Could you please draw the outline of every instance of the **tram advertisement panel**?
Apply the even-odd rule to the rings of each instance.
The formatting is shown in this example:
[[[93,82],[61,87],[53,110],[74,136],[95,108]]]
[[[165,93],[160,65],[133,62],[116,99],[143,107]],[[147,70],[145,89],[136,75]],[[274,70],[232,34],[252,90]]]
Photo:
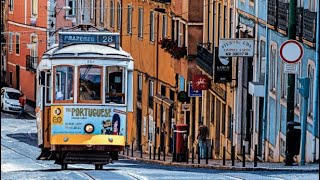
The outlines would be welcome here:
[[[126,134],[125,130],[126,126],[126,107],[102,106],[51,106],[51,123],[52,127],[51,132],[52,135],[61,134],[87,134],[85,131],[85,125],[89,124],[93,125],[94,129],[91,134],[99,134],[120,135],[125,136]]]

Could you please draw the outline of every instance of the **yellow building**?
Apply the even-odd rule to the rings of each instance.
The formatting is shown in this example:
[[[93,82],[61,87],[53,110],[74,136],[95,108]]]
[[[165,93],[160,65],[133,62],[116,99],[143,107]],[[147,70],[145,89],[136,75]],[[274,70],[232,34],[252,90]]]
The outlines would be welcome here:
[[[234,87],[236,86],[235,75],[235,62],[230,59],[228,61],[228,71],[222,75],[218,73],[219,69],[217,69],[219,60],[218,55],[219,39],[224,38],[231,38],[233,33],[234,26],[233,7],[230,5],[231,1],[203,0],[204,7],[203,8],[204,13],[203,20],[204,23],[203,28],[203,42],[198,45],[198,53],[197,64],[198,68],[202,70],[202,73],[207,75],[210,79],[211,82],[208,90],[204,90],[202,97],[195,98],[196,116],[197,117],[195,127],[197,131],[198,125],[202,123],[209,128],[209,132],[207,139],[207,145],[209,148],[209,158],[212,154],[214,158],[222,158],[223,148],[224,146],[227,150],[226,155],[230,157],[233,136],[232,122],[234,111]]]
[[[203,16],[202,9],[202,0],[184,1],[176,0],[168,1],[154,0],[125,0],[121,1],[111,0],[96,0],[92,14],[91,23],[98,27],[102,27],[114,32],[119,32],[121,36],[121,47],[132,55],[135,62],[133,91],[134,89],[134,114],[133,121],[128,129],[129,135],[129,145],[133,144],[135,149],[140,149],[141,145],[144,151],[149,151],[149,146],[163,149],[165,147],[166,152],[172,152],[173,129],[172,128],[174,124],[188,124],[190,128],[189,134],[193,139],[191,142],[195,139],[195,132],[194,125],[195,115],[191,108],[183,110],[182,107],[191,107],[192,99],[183,105],[177,99],[177,94],[181,91],[187,91],[188,83],[191,79],[193,73],[200,73],[195,64],[195,59],[197,52],[197,44],[202,41]]]

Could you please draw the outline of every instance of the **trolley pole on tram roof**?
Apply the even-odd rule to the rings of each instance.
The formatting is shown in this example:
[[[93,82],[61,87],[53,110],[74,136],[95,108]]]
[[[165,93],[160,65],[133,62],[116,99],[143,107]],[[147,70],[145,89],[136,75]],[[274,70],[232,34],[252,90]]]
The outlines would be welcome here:
[[[287,117],[286,133],[289,129],[288,124],[289,122],[294,121],[294,103],[295,83],[295,74],[288,73],[287,92],[287,110],[286,119]],[[289,9],[289,13],[288,32],[288,38],[294,40],[296,37],[296,12],[297,0],[290,0]],[[289,152],[293,151],[289,149],[288,138],[288,134],[287,132],[286,134],[286,151],[285,156],[286,154],[285,161],[285,165],[289,166],[293,165],[293,157],[292,153]]]

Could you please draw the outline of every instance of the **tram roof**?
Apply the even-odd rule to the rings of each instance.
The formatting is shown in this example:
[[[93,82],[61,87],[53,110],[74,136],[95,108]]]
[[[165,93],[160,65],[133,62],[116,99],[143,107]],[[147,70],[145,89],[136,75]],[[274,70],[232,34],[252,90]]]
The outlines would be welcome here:
[[[53,45],[51,49],[47,50],[44,54],[44,59],[46,56],[53,57],[110,57],[128,59],[132,59],[131,55],[127,52],[123,50],[120,48],[119,50],[107,45],[95,44],[70,44],[72,45],[68,45],[61,48],[58,47],[58,45]]]

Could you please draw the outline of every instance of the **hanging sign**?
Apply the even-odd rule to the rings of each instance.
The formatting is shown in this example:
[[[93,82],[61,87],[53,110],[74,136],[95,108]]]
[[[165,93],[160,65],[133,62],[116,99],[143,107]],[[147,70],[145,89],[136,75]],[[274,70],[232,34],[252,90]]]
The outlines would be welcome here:
[[[254,55],[254,39],[244,38],[238,39],[240,38],[229,38],[227,39],[219,39],[219,57],[253,57]]]
[[[209,81],[206,75],[199,74],[201,75],[193,75],[192,82],[193,91],[194,90],[207,90],[208,88],[208,83]]]

